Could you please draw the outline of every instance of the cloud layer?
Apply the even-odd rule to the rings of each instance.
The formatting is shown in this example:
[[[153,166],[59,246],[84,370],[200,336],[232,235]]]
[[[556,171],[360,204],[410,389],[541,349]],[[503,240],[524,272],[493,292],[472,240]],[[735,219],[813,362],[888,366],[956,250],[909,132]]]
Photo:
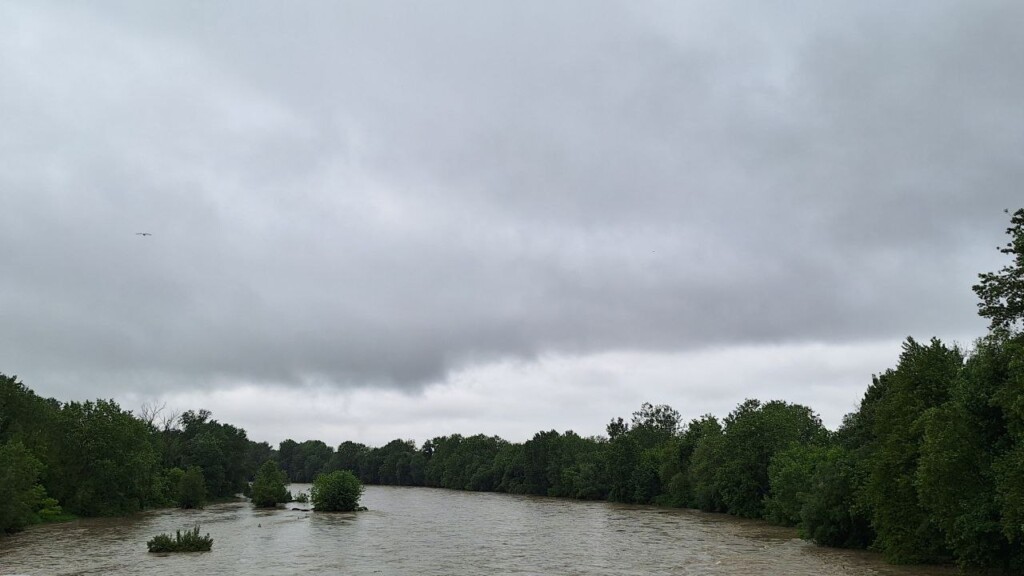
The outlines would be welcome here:
[[[216,386],[296,386],[412,392],[454,381],[461,371],[552,357],[593,358],[619,354],[691,355],[703,350],[814,346],[897,341],[906,335],[966,338],[983,331],[970,290],[977,273],[998,267],[1006,209],[1020,205],[1024,39],[1017,29],[1024,7],[1010,2],[866,2],[844,7],[803,3],[565,2],[310,3],[297,7],[248,1],[156,7],[133,2],[5,3],[0,10],[0,368],[53,395],[167,394]]]

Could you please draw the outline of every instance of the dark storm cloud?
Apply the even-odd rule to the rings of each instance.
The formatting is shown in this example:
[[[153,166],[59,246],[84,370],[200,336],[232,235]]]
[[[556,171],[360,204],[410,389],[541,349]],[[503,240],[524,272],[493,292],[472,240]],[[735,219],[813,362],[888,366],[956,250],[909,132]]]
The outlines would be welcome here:
[[[1024,86],[1020,4],[993,2],[858,3],[856,7],[665,3],[309,3],[300,7],[258,2],[146,5],[134,2],[70,5],[27,2],[0,6],[0,272],[3,276],[0,370],[72,382],[108,377],[110,386],[230,380],[414,386],[442,378],[454,367],[508,357],[628,350],[673,351],[713,345],[856,340],[980,333],[969,287],[976,273],[996,266],[1005,208],[1019,204]]]

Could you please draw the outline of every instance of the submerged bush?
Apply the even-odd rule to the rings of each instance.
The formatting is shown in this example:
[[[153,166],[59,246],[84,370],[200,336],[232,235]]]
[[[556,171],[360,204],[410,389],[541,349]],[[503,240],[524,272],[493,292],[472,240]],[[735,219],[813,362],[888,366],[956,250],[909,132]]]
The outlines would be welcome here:
[[[254,505],[261,508],[274,508],[277,504],[291,501],[291,494],[284,488],[287,477],[279,467],[276,461],[268,459],[260,468],[251,487],[251,498]]]
[[[191,552],[210,551],[212,548],[212,539],[209,534],[202,536],[199,535],[200,527],[198,523],[192,530],[188,530],[183,534],[177,530],[174,539],[168,534],[160,534],[147,542],[148,551],[157,553],[176,552]]]
[[[350,472],[346,470],[342,470],[317,476],[310,491],[315,511],[355,511],[359,509],[359,499],[363,491],[363,487],[359,480]]]

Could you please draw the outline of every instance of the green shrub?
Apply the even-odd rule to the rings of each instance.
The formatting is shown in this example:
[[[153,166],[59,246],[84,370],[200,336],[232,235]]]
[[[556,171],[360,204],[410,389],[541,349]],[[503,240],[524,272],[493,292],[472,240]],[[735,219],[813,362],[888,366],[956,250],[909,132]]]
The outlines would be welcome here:
[[[318,475],[313,484],[310,497],[316,511],[354,511],[359,509],[359,499],[363,491],[363,487],[359,480],[350,472],[346,470],[341,470],[330,473]]]
[[[181,552],[190,552],[211,551],[213,541],[209,534],[201,537],[199,533],[201,527],[197,524],[192,530],[188,530],[183,534],[177,530],[174,539],[168,534],[160,534],[147,542],[147,547],[149,552],[158,553]]]
[[[42,486],[38,486],[39,492],[41,496],[38,501],[36,514],[42,522],[55,522],[72,518],[73,516],[65,513],[56,499],[45,496],[45,491]]]
[[[285,474],[274,460],[267,460],[260,468],[251,487],[251,500],[256,507],[267,508],[275,507],[279,503],[290,502],[291,494],[286,490],[285,485],[287,478]]]

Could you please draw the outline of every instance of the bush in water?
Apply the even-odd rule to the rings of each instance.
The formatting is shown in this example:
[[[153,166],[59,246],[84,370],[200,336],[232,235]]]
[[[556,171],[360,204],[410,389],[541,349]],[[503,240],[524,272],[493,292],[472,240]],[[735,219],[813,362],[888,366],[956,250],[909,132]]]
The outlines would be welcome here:
[[[181,531],[176,531],[175,537],[171,538],[169,534],[160,534],[147,542],[148,551],[156,553],[179,552],[191,552],[210,551],[212,548],[212,539],[209,534],[202,536],[199,535],[200,527],[198,523],[193,529],[182,534]]]
[[[359,499],[363,491],[363,487],[359,480],[350,472],[345,469],[327,474],[320,474],[314,481],[311,491],[311,499],[316,511],[354,511],[359,509]]]

